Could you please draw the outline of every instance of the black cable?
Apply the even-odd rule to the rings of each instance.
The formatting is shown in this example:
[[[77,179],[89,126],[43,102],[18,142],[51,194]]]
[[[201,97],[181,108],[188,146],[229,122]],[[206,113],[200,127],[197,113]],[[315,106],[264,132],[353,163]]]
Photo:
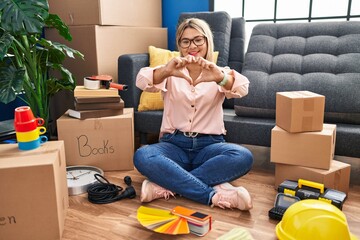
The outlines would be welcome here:
[[[99,174],[94,174],[95,178],[97,179],[99,183],[96,183],[90,186],[87,191],[88,193],[88,199],[91,203],[98,204],[104,204],[113,202],[126,198],[135,198],[136,194],[135,190],[131,184],[131,179],[128,175],[124,179],[125,183],[128,185],[125,190],[126,191],[120,192],[124,189],[120,186],[116,185],[109,182],[106,178]]]

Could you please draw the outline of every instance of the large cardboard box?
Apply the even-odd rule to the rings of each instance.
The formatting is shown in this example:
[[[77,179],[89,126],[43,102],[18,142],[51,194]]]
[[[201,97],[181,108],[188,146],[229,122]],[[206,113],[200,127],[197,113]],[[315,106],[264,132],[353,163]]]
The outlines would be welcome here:
[[[115,116],[99,118],[92,118],[81,120],[69,117],[66,113],[57,120],[58,138],[65,142],[67,165],[89,165],[98,167],[105,171],[116,170],[130,170],[134,169],[133,163],[134,145],[133,108],[124,108],[124,114]]]
[[[69,27],[73,40],[69,42],[63,39],[58,33],[56,29],[50,28],[45,29],[45,35],[47,39],[65,44],[70,47],[79,51],[84,54],[84,60],[67,58],[64,62],[64,66],[72,72],[76,78],[78,85],[83,85],[83,79],[88,76],[104,74],[111,75],[114,82],[117,82],[118,76],[118,59],[121,55],[133,53],[147,53],[149,44],[161,48],[167,48],[167,28],[139,27],[107,26],[89,25],[86,26],[73,26]]]
[[[68,192],[66,176],[66,165],[64,141],[50,141],[45,143],[40,147],[36,149],[28,151],[20,151],[17,144],[0,144],[0,239],[8,240],[29,239],[45,240],[54,239],[61,239],[64,227],[65,218],[69,203],[68,200]]]
[[[295,133],[296,132],[317,131],[321,131],[323,127],[324,119],[325,96],[321,95],[308,91],[290,91],[288,92],[278,92],[276,95],[276,125],[280,127],[289,132]]]
[[[332,124],[323,124],[323,131],[314,132],[290,133],[279,127],[275,126],[272,130],[271,140],[270,157],[271,162],[280,163],[325,169],[330,169],[330,161],[334,159],[334,153],[336,137],[336,125]]]
[[[303,179],[324,184],[325,187],[341,191],[347,193],[349,190],[351,165],[349,164],[334,160],[331,161],[330,169],[326,170],[313,168],[298,166],[283,164],[275,164],[275,188],[277,188],[283,181],[288,180],[294,180]]]
[[[56,14],[68,25],[114,25],[135,26],[162,27],[162,0],[80,0],[48,0],[50,12]]]

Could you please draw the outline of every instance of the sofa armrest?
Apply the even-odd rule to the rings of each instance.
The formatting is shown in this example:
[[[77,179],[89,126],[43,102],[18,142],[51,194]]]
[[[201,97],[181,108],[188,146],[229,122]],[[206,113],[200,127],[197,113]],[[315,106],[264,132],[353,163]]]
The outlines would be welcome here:
[[[129,54],[121,55],[118,59],[118,83],[128,85],[128,91],[120,91],[120,95],[124,102],[126,107],[133,108],[136,112],[139,104],[140,96],[142,91],[136,87],[136,77],[138,73],[141,68],[149,66],[149,54],[145,53],[141,54]]]

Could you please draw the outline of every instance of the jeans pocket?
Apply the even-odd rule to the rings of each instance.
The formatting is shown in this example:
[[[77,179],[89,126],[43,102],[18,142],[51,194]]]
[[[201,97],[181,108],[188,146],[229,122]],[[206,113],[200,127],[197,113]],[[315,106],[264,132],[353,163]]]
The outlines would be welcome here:
[[[160,138],[160,142],[167,142],[171,141],[174,136],[176,133],[164,133],[162,137]]]
[[[209,136],[214,143],[220,143],[225,142],[225,140],[223,136],[224,135],[209,135]]]

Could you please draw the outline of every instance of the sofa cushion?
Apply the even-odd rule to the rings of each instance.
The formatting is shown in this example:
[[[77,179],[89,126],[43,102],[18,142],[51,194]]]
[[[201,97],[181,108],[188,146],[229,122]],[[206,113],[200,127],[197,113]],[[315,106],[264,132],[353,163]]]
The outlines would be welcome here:
[[[163,105],[163,101],[161,92],[149,92],[143,91],[141,94],[138,109],[138,111],[159,110],[162,110],[164,106]],[[148,48],[149,56],[150,67],[154,67],[165,64],[173,58],[176,57],[180,56],[180,53],[176,51],[171,51],[166,49],[158,48],[153,46],[149,46]]]
[[[149,46],[148,49],[149,55],[150,67],[155,67],[161,65],[167,64],[172,58],[181,56],[179,55],[181,54],[177,51],[172,51],[165,49],[160,48],[153,46]]]
[[[360,22],[316,22],[318,23],[260,24],[255,27],[251,36],[242,73],[250,80],[249,93],[245,98],[235,99],[235,111],[238,116],[254,117],[275,118],[276,92],[306,90],[320,94],[325,96],[325,122],[360,124]]]

